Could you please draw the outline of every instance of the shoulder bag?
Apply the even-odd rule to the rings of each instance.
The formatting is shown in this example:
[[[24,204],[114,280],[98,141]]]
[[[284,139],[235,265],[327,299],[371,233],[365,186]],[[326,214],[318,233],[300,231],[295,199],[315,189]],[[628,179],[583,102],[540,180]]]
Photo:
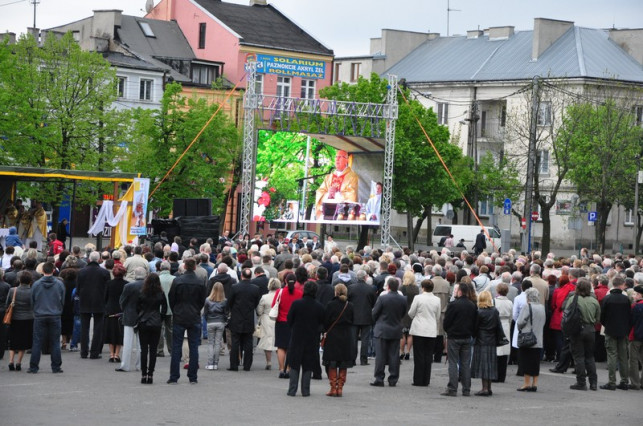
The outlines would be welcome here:
[[[13,295],[11,304],[10,304],[5,313],[3,320],[3,324],[8,325],[12,324],[11,323],[13,310],[15,304],[15,300],[18,288],[19,287],[15,287],[14,293]]]
[[[580,310],[578,306],[578,293],[575,293],[572,300],[563,312],[563,315],[561,323],[561,328],[565,336],[568,337],[577,336],[581,333],[583,324],[582,323],[582,318]]]
[[[532,309],[531,304],[528,304],[529,310],[530,331],[526,332],[519,331],[517,342],[519,348],[529,348],[537,344],[537,337],[533,331],[533,326]]]
[[[276,321],[279,313],[279,307],[281,299],[282,294],[284,289],[282,288],[279,293],[277,299],[269,312],[269,318],[274,321]]]
[[[325,344],[325,342],[327,335],[334,327],[342,316],[347,307],[348,303],[348,301],[347,300],[344,307],[337,318],[323,335],[320,343],[320,347],[323,348]]]

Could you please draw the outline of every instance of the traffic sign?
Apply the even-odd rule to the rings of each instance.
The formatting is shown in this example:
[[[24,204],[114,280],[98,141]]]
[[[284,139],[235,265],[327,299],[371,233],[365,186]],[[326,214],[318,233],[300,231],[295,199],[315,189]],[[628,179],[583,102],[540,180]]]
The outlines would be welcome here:
[[[526,229],[526,220],[523,216],[523,218],[521,218],[521,227],[524,229]]]
[[[539,219],[539,215],[538,211],[533,211],[531,214],[531,218],[533,222],[537,221]]]
[[[511,199],[507,198],[504,200],[503,211],[504,215],[510,215],[511,213],[512,204]]]
[[[591,222],[595,222],[597,219],[597,212],[595,211],[592,211],[588,212],[588,221]]]

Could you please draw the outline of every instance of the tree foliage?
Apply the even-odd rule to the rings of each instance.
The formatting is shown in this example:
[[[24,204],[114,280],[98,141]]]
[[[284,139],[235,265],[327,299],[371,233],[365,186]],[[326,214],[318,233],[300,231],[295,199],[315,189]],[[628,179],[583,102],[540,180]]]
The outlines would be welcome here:
[[[208,105],[204,99],[187,98],[181,95],[182,88],[179,83],[166,84],[161,110],[148,110],[138,109],[130,110],[127,118],[124,122],[127,129],[128,139],[125,143],[126,151],[123,155],[120,164],[124,171],[138,172],[151,179],[153,189],[172,167],[218,108],[216,104]],[[239,131],[225,114],[220,113],[215,115],[212,121],[168,176],[150,200],[151,207],[158,210],[161,215],[169,215],[174,198],[212,198],[213,213],[218,214],[225,209],[226,190],[232,186],[232,172],[239,159],[241,140]]]
[[[612,98],[600,104],[580,103],[568,107],[566,121],[574,123],[574,133],[565,133],[570,142],[569,156],[572,166],[569,172],[569,179],[576,185],[579,195],[585,200],[596,203],[598,216],[596,233],[599,251],[605,251],[605,232],[608,216],[614,204],[628,202],[633,198],[631,185],[624,185],[624,182],[631,182],[636,173],[636,157],[641,154],[642,129],[636,125],[632,109]]]

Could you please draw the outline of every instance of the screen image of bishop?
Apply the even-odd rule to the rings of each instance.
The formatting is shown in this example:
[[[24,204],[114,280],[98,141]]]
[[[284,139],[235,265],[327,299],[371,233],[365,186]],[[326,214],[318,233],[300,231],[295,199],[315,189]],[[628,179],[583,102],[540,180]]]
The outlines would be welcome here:
[[[348,153],[343,150],[338,150],[335,159],[335,170],[326,176],[316,192],[316,200],[315,205],[316,219],[320,220],[324,219],[324,203],[332,204],[344,203],[349,202],[356,203],[358,199],[358,176],[351,168],[348,164]]]

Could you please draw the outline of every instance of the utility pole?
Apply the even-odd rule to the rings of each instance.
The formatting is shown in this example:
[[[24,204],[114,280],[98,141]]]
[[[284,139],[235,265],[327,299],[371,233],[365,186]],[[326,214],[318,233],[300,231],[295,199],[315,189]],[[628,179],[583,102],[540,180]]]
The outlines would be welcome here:
[[[531,241],[532,221],[531,214],[533,210],[533,192],[535,175],[536,153],[536,142],[537,124],[539,105],[539,76],[533,77],[531,114],[528,153],[528,158],[526,176],[525,203],[524,217],[528,225],[526,231],[526,235],[523,235],[521,247],[521,251],[527,254],[531,252]]]
[[[37,28],[36,25],[36,10],[37,6],[40,2],[40,0],[31,0],[31,2],[33,5],[34,10],[33,15],[33,27],[34,29]]]
[[[450,33],[449,32],[450,16],[450,12],[455,11],[460,11],[462,10],[455,9],[451,9],[450,6],[450,0],[447,0],[447,31],[446,36],[448,37]]]

